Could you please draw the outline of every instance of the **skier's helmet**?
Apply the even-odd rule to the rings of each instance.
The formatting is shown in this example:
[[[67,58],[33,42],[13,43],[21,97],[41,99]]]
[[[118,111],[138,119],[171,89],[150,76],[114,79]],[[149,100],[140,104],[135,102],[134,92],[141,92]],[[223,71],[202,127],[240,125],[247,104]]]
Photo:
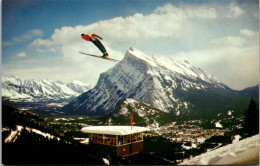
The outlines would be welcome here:
[[[82,37],[84,34],[81,34]]]

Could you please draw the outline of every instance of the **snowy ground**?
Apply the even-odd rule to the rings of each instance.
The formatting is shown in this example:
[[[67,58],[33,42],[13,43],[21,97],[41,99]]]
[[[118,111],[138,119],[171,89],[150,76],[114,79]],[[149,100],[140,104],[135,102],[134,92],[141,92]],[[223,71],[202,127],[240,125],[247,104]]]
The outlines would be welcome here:
[[[41,135],[46,138],[50,139],[54,139],[56,137],[48,133],[45,133],[39,130],[27,127],[25,128],[22,126],[17,125],[16,128],[16,130],[12,130],[8,137],[3,141],[6,143],[15,142],[18,137],[21,133],[22,130],[25,129],[30,132],[37,133],[35,134]],[[59,140],[61,139],[57,137],[57,140]]]
[[[259,164],[259,134],[245,139],[228,145],[212,151],[201,155],[189,160],[183,162],[178,165],[254,165]]]

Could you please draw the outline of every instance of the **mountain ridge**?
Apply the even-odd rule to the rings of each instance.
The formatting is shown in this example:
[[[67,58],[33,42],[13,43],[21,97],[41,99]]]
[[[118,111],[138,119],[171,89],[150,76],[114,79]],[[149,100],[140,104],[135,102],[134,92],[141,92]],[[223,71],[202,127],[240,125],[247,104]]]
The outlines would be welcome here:
[[[259,84],[251,87],[248,87],[242,90],[241,90],[237,92],[241,94],[241,95],[253,97],[259,97]]]
[[[141,102],[148,103],[161,110],[177,115],[182,115],[189,114],[192,112],[196,112],[200,109],[209,111],[208,104],[201,105],[200,103],[210,100],[218,101],[217,103],[211,102],[214,106],[220,104],[225,98],[227,96],[237,95],[237,93],[211,75],[205,72],[201,69],[193,66],[187,61],[177,61],[170,59],[155,56],[151,57],[134,48],[131,47],[126,53],[122,61],[118,63],[112,68],[105,72],[101,73],[97,83],[95,87],[87,92],[84,93],[63,108],[64,113],[71,114],[103,115],[113,112],[117,103],[124,98],[131,98]],[[213,108],[214,112],[225,109],[221,111],[227,111],[224,105],[220,108]],[[199,98],[194,98],[193,96],[197,96]]]
[[[71,98],[75,97],[88,90],[91,87],[89,85],[82,83],[78,81],[73,81],[67,84],[63,83],[60,81],[52,81],[47,79],[37,80],[28,80],[19,78],[15,76],[9,77],[4,77],[3,75],[1,84],[2,86],[2,96],[5,97],[9,98],[11,100],[21,101],[34,102],[51,101],[49,100],[57,101],[68,100]]]

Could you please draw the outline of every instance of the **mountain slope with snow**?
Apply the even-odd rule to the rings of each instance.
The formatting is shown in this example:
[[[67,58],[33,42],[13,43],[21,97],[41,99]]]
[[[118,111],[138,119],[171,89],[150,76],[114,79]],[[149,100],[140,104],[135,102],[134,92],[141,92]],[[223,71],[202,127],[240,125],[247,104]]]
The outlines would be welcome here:
[[[220,148],[203,154],[196,157],[190,160],[185,161],[179,164],[180,165],[255,165],[259,164],[259,134],[254,136],[253,136],[240,141],[236,142],[233,143]]]
[[[79,114],[98,115],[107,114],[113,111],[120,100],[124,98],[132,98],[138,101],[150,104],[159,109],[177,115],[185,115],[197,113],[199,111],[197,110],[210,112],[225,111],[227,104],[233,100],[223,101],[229,98],[228,96],[235,95],[235,92],[219,81],[216,78],[200,69],[193,66],[187,61],[177,61],[172,59],[160,57],[151,57],[134,48],[130,48],[126,53],[122,61],[118,63],[112,68],[100,75],[98,82],[94,88],[87,92],[82,94],[68,105],[63,108],[63,111],[69,114]]]
[[[2,96],[5,97],[9,98],[11,100],[22,101],[33,102],[54,101],[58,101],[67,100],[73,97],[75,97],[86,91],[90,89],[90,86],[89,86],[78,81],[74,81],[68,84],[65,84],[59,81],[41,80],[26,80],[14,76],[10,77],[2,77]]]
[[[173,115],[165,112],[156,108],[151,105],[134,100],[134,99],[127,98],[122,100],[117,104],[115,111],[100,118],[103,122],[108,123],[114,125],[130,125],[131,113],[133,110],[133,124],[137,126],[149,126],[149,128],[154,128],[170,123],[175,120],[176,120],[176,116]]]

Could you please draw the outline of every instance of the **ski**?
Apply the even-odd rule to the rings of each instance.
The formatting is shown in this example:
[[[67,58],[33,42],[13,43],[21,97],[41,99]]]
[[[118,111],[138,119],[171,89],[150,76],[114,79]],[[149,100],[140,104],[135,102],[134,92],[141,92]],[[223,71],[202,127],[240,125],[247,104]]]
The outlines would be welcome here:
[[[118,60],[107,57],[106,58],[101,56],[91,54],[85,53],[81,51],[78,53],[82,53],[81,54],[90,56],[103,59],[106,60],[112,61],[114,62],[118,62],[121,60]]]

